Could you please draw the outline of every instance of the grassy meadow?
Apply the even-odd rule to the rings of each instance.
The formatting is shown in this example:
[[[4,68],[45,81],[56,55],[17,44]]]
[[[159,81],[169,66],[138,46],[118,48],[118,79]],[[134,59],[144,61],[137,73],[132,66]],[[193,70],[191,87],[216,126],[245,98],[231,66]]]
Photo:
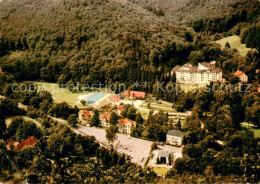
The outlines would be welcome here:
[[[242,56],[246,56],[248,52],[249,51],[253,48],[247,48],[246,45],[241,43],[241,40],[239,36],[235,35],[234,36],[230,36],[217,41],[215,42],[219,44],[220,44],[223,49],[228,41],[229,43],[231,48],[233,49],[237,49],[241,55]],[[253,50],[255,50],[254,48]]]

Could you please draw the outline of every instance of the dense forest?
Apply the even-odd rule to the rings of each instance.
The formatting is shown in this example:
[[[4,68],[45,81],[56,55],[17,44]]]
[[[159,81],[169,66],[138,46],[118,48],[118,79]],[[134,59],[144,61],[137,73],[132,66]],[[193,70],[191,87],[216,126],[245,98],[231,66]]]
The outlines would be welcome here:
[[[128,0],[130,2],[137,4],[159,16],[161,16],[168,21],[173,22],[177,24],[185,24],[189,23],[203,19],[209,19],[222,17],[231,13],[234,9],[233,5],[241,1],[239,0],[217,0],[219,1],[211,0],[204,1],[198,0],[179,0],[175,1],[169,0]]]
[[[1,0],[0,5],[0,66],[5,74],[0,76],[0,94],[8,98],[0,99],[0,140],[0,162],[1,168],[0,177],[11,179],[13,174],[18,170],[22,173],[21,178],[33,183],[53,181],[55,183],[98,183],[114,182],[121,183],[149,183],[153,182],[172,183],[254,182],[259,181],[259,138],[255,138],[251,131],[241,131],[241,122],[247,121],[260,128],[260,97],[258,92],[260,73],[256,74],[256,69],[260,69],[259,36],[259,1],[255,0],[204,1],[196,0],[163,1],[146,0]],[[11,84],[38,80],[62,84],[85,83],[91,84],[104,83],[113,84],[125,83],[130,89],[145,91],[156,98],[172,102],[178,111],[192,110],[192,115],[186,119],[184,124],[176,128],[187,133],[184,138],[183,158],[177,160],[172,169],[162,179],[149,169],[144,169],[130,162],[129,158],[109,148],[100,147],[94,138],[77,135],[68,127],[53,120],[50,116],[62,118],[69,121],[69,126],[74,127],[79,109],[65,103],[55,104],[50,93],[41,91],[14,93]],[[233,74],[238,69],[247,73],[251,93],[224,91],[211,91],[197,90],[177,93],[176,79],[170,73],[173,67],[189,62],[196,65],[200,62],[214,61],[222,69],[224,78],[232,91],[240,80]],[[149,114],[148,120],[144,121],[132,106],[128,104],[121,115],[139,123],[130,136],[164,141],[167,130],[174,128],[169,123],[167,114],[163,112]],[[239,35],[242,41],[247,47],[256,48],[257,51],[251,51],[244,57],[236,50],[229,47],[222,48],[213,41],[234,34]],[[39,140],[35,147],[18,152],[6,149],[6,140],[11,137],[16,141],[24,140],[33,135]],[[163,90],[173,84],[176,89],[170,92],[157,91],[157,82],[163,83]],[[37,128],[33,122],[24,120],[23,115],[39,120],[42,129]],[[133,86],[134,81],[144,82],[148,80],[148,86]],[[3,119],[16,116],[7,128]],[[19,165],[16,171],[13,164],[6,159],[6,154]],[[18,102],[28,106],[28,112],[18,108]],[[216,82],[215,87],[221,89],[221,84]]]
[[[212,38],[204,33],[208,31],[201,29],[202,33],[196,33],[186,25],[178,26],[149,11],[127,1],[68,1],[10,1],[6,0],[1,2],[0,10],[1,14],[0,31],[1,63],[3,70],[14,74],[15,79],[19,81],[28,80],[42,80],[61,83],[86,83],[90,84],[105,83],[118,83],[123,82],[130,86],[135,81],[150,81],[150,86],[145,91],[152,93],[153,84],[157,81],[170,80],[169,75],[172,67],[189,62],[196,64],[203,61],[209,62],[213,60],[217,60],[217,65],[222,67],[224,74],[228,75],[240,68],[244,68],[251,81],[255,80],[254,72],[251,71],[259,68],[259,54],[250,52],[248,58],[244,58],[231,49],[220,50],[220,47],[211,42]],[[242,41],[252,40],[252,34],[243,33]],[[255,14],[255,8],[244,8],[248,15]],[[257,33],[257,29],[253,24],[248,29],[250,33]],[[248,41],[251,46],[257,46],[256,41]],[[249,2],[243,7],[251,7]],[[226,76],[227,80],[231,77]]]

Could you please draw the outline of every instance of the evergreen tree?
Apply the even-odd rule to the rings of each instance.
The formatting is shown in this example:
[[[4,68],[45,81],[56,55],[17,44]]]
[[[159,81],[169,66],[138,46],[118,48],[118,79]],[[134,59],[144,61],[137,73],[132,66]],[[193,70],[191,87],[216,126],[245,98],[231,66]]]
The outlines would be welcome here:
[[[90,121],[90,126],[92,126],[99,127],[100,125],[99,113],[98,110],[94,110],[94,114]]]

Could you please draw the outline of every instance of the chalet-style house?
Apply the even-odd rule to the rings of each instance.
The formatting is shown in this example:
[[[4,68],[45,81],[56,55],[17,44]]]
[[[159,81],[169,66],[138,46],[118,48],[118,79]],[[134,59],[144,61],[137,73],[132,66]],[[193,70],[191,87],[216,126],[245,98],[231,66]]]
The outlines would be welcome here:
[[[118,129],[120,133],[125,133],[129,134],[131,133],[131,129],[132,127],[136,127],[136,122],[131,120],[127,118],[119,120],[118,121]]]
[[[122,102],[123,101],[119,98],[115,96],[114,96],[110,98],[110,103],[113,105],[120,105]]]
[[[193,64],[188,63],[182,66],[177,66],[172,69],[172,75],[176,74],[176,82],[182,84],[192,84],[205,85],[210,84],[210,82],[218,81],[222,81],[222,71],[219,67],[215,67],[215,61],[214,61],[210,63],[199,63],[197,67],[192,65]]]
[[[94,112],[92,111],[84,110],[80,110],[78,114],[79,120],[80,123],[84,125],[90,124],[89,123],[90,120],[94,114]]]
[[[171,144],[169,145],[180,146],[182,145],[182,141],[184,134],[184,133],[174,130],[171,130],[167,133],[166,138],[166,143]]]
[[[145,99],[147,95],[145,92],[136,91],[132,91],[128,90],[126,92],[125,90],[122,94],[123,97],[129,99]]]
[[[238,77],[242,83],[247,83],[248,81],[248,76],[242,71],[238,70],[233,74]]]
[[[106,128],[110,126],[109,122],[110,116],[110,114],[100,114],[100,120],[101,126]]]

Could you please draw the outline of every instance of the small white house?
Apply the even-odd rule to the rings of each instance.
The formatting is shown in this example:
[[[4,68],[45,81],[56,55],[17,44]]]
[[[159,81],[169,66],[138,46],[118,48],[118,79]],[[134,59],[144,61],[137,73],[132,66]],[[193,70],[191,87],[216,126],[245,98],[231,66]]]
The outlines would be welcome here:
[[[171,130],[167,133],[166,138],[166,143],[171,144],[169,145],[180,146],[182,145],[182,141],[184,134],[184,133],[174,130]]]

